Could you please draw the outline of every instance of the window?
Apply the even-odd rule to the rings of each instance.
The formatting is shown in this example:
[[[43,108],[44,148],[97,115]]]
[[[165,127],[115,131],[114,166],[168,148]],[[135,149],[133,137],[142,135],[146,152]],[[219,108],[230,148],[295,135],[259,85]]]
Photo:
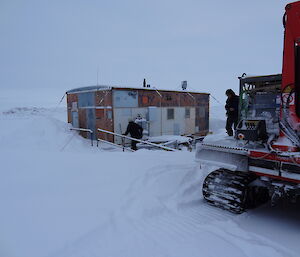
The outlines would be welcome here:
[[[106,110],[107,119],[112,119],[112,110]]]
[[[185,118],[188,119],[190,118],[190,108],[186,108],[185,111]]]
[[[167,119],[170,120],[174,119],[174,109],[167,109]]]
[[[72,111],[76,111],[78,109],[78,105],[77,102],[72,102],[72,109],[71,107]]]

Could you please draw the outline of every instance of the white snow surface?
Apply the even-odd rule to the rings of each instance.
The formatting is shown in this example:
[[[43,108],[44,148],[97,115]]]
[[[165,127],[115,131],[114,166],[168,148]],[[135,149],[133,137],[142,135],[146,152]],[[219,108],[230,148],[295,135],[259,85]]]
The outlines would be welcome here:
[[[7,257],[118,257],[150,257],[227,256],[231,257],[258,256],[262,257],[299,256],[300,248],[300,207],[296,205],[281,204],[273,209],[267,205],[240,215],[235,215],[209,205],[202,199],[201,187],[204,178],[214,167],[200,167],[195,161],[194,152],[169,152],[142,150],[132,153],[124,152],[108,147],[99,148],[90,146],[90,142],[77,135],[66,122],[66,112],[64,106],[57,108],[35,108],[31,105],[11,108],[12,103],[6,109],[2,103],[0,113],[0,154],[1,158],[0,181],[0,256]]]
[[[164,136],[149,137],[148,141],[156,143],[159,142],[168,142],[177,141],[179,143],[187,143],[191,141],[192,139],[190,137],[174,135],[162,135]]]

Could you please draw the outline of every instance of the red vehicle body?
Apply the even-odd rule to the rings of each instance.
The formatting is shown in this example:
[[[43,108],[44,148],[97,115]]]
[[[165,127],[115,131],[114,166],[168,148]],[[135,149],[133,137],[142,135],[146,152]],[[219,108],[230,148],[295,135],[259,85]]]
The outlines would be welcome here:
[[[286,5],[283,19],[284,29],[284,45],[282,74],[256,77],[250,77],[244,76],[240,77],[240,121],[234,138],[215,140],[210,137],[205,138],[202,144],[197,147],[196,159],[200,162],[220,167],[207,176],[203,185],[203,196],[211,204],[239,214],[249,208],[254,207],[271,199],[274,205],[279,198],[285,198],[296,201],[300,198],[300,1]],[[216,159],[221,160],[216,163]]]
[[[281,121],[286,119],[292,129],[299,133],[300,129],[300,51],[300,1],[287,4],[283,18],[283,24],[285,29],[284,34],[284,48],[283,55],[282,78],[281,92],[282,96],[280,117]],[[283,152],[298,152],[300,151],[299,147],[293,139],[288,137],[281,127],[280,135],[278,141],[273,143],[273,148]],[[285,157],[278,154],[271,154],[263,158],[282,163],[300,164],[300,157],[290,157],[292,156]],[[286,174],[281,174],[281,176],[274,171],[273,174],[257,173],[257,175],[262,175],[291,182],[300,183],[300,172],[298,177],[295,173],[293,176],[295,178],[291,178]],[[251,151],[250,156],[255,158],[262,157],[265,153],[255,151]],[[277,142],[286,142],[291,141],[289,145],[282,144]],[[288,118],[284,114],[286,109],[288,109]],[[300,171],[300,167],[298,166],[299,171]],[[284,140],[286,138],[289,140]]]

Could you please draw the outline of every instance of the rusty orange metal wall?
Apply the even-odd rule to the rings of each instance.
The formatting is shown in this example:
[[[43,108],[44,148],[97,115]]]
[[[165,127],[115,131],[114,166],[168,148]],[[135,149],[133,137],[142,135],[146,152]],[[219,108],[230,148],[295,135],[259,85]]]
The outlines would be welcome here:
[[[97,91],[95,94],[95,102],[96,108],[102,107],[106,107],[106,108],[100,109],[96,109],[96,128],[99,128],[110,131],[114,131],[113,121],[112,96],[112,91],[110,90],[107,90],[103,91]],[[112,135],[105,135],[102,131],[102,133],[97,131],[97,137],[103,139],[113,142],[114,140]],[[108,112],[111,112],[111,119],[109,118],[108,117]]]
[[[200,105],[204,104],[209,101],[209,95],[207,94],[194,93],[178,92],[160,91],[158,92],[162,95],[160,96],[156,91],[144,90],[138,90],[139,103],[139,107],[157,106],[158,107],[162,106],[163,107],[168,107],[191,106]]]
[[[108,119],[108,112],[109,112],[113,113],[111,108],[104,108],[107,107],[111,107],[112,105],[112,95],[111,90],[106,90],[108,91],[96,91],[95,94],[95,119],[96,128],[101,128],[106,130],[113,131],[113,119]],[[72,123],[72,115],[71,111],[73,102],[77,102],[78,104],[78,93],[67,94],[68,118],[68,123]],[[87,128],[86,110],[88,109],[84,108],[78,108],[78,112],[79,126],[81,128]],[[86,138],[89,138],[89,134],[86,132],[80,132],[81,135]],[[107,138],[113,141],[112,135]],[[102,109],[97,109],[97,107],[105,107]],[[97,137],[98,136],[98,132],[96,132]]]
[[[96,109],[96,128],[100,128],[106,130],[114,132],[113,131],[113,119],[109,119],[108,116],[108,112],[112,112],[112,109]],[[106,135],[105,133],[97,131],[97,138],[99,138],[111,141],[112,143],[114,139],[112,135]]]
[[[96,91],[95,94],[95,105],[98,106],[112,106],[112,91],[110,90],[107,90],[103,91]]]

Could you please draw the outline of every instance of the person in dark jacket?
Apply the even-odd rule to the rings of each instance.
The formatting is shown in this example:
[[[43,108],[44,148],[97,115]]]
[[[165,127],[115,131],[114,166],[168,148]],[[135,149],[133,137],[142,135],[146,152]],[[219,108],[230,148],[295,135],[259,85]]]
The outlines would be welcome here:
[[[235,130],[238,122],[238,114],[239,102],[239,98],[232,89],[227,89],[229,90],[226,90],[227,99],[225,107],[226,111],[227,118],[226,125],[227,134],[230,136],[233,136],[232,124],[233,125]]]
[[[128,135],[130,132],[130,136],[133,138],[141,139],[143,135],[143,128],[132,120],[129,120],[129,122],[125,133],[124,134],[124,135]],[[137,145],[137,141],[133,140],[131,142],[131,149],[133,150],[137,150],[136,143]]]

